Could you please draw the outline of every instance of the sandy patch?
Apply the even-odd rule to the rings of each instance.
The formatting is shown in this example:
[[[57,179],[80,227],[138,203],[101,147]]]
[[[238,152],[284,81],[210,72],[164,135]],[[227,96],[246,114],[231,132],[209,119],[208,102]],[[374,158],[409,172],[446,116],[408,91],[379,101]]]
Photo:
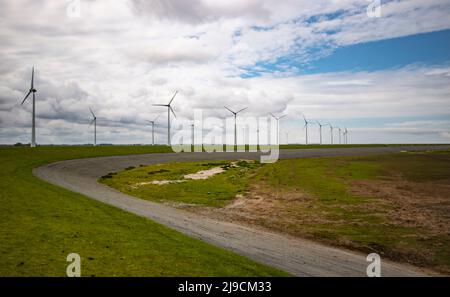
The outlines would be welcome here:
[[[150,185],[165,185],[170,184],[186,182],[183,180],[157,180],[155,181],[143,182],[137,183],[132,186],[132,188],[137,188],[141,186]]]
[[[158,180],[146,182],[143,182],[137,183],[131,186],[132,188],[136,188],[147,185],[165,185],[185,182],[187,180],[205,180],[217,174],[219,174],[225,171],[226,170],[221,167],[216,167],[206,170],[199,171],[195,173],[189,174],[183,176],[183,180]],[[236,165],[234,162],[230,164],[230,167],[235,167]]]
[[[225,171],[222,167],[215,167],[207,170],[203,170],[196,173],[190,174],[184,176],[184,179],[200,180],[204,180],[209,178],[217,174],[221,173]]]

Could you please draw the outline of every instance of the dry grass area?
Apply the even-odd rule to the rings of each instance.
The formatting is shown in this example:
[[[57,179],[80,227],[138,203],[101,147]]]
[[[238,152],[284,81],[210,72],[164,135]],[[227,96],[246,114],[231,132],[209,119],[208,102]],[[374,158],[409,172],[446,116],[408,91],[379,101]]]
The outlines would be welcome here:
[[[394,180],[388,181],[366,180],[360,180],[352,182],[351,192],[356,194],[378,198],[385,202],[391,206],[387,212],[386,217],[394,224],[406,227],[421,228],[428,230],[432,235],[445,234],[450,235],[450,180],[441,180],[438,182],[414,182],[408,181],[399,176]]]

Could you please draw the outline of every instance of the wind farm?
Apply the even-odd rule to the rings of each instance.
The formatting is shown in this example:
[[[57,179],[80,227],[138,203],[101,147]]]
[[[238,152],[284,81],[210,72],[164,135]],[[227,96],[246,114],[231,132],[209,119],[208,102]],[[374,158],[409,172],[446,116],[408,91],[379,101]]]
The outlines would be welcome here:
[[[450,112],[448,96],[450,92],[450,24],[446,21],[450,6],[444,1],[389,1],[378,6],[360,1],[331,3],[320,0],[315,5],[293,1],[192,1],[188,4],[177,1],[72,1],[65,3],[6,1],[2,7],[0,87],[0,228],[0,276],[3,283],[37,284],[48,282],[65,289],[68,284],[62,277],[107,277],[115,284],[111,288],[148,281],[153,289],[184,295],[223,295],[222,285],[230,285],[228,295],[250,293],[282,295],[282,288],[299,293],[299,277],[353,277],[359,283],[362,277],[450,277]],[[39,277],[30,282],[16,277]],[[34,16],[23,23],[23,14]],[[415,48],[406,55],[403,48]]]

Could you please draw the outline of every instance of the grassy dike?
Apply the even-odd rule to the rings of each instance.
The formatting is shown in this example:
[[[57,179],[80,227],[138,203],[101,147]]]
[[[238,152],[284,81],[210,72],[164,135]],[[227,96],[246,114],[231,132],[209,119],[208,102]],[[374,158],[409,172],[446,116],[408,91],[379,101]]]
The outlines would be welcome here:
[[[126,212],[42,181],[32,175],[32,169],[45,164],[62,160],[102,156],[168,152],[170,148],[162,146],[107,146],[103,147],[40,147],[33,149],[22,147],[0,147],[1,170],[0,176],[0,276],[64,276],[67,264],[66,256],[72,252],[81,254],[81,276],[282,276],[287,274],[278,270],[256,263],[246,258],[191,238],[149,220]]]

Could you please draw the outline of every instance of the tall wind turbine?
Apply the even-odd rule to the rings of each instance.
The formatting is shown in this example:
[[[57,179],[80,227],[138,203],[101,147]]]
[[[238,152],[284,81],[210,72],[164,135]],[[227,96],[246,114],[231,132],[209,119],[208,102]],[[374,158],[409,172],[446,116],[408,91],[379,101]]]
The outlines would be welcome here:
[[[307,146],[308,144],[308,125],[312,123],[312,122],[307,121],[304,115],[302,114],[304,121],[305,122],[304,129],[306,129],[306,138],[305,142]]]
[[[155,123],[158,118],[159,118],[159,114],[153,121],[147,121],[147,122],[151,123],[152,127],[152,144],[154,147],[154,133]]]
[[[94,113],[90,107],[89,109],[92,115],[93,119],[90,123],[90,125],[94,124],[94,146],[96,146],[96,124],[97,118],[95,114]]]
[[[225,108],[229,111],[234,115],[234,146],[237,146],[237,114],[247,109],[248,107],[243,108],[240,110],[236,112],[225,106],[223,107]]]
[[[171,143],[171,139],[170,126],[170,113],[171,111],[176,119],[176,116],[171,106],[171,104],[178,92],[178,89],[174,94],[172,98],[171,99],[168,104],[153,104],[153,106],[163,106],[168,108],[168,144],[170,147]]]
[[[279,145],[279,123],[280,119],[281,119],[287,116],[286,114],[281,116],[277,117],[271,113],[270,113],[272,117],[276,119],[277,123],[277,135],[276,142],[277,140],[277,145]]]
[[[34,66],[32,69],[31,86],[28,93],[27,94],[23,100],[21,104],[22,106],[24,103],[31,93],[32,93],[32,126],[31,147],[36,147],[36,143],[35,126],[35,94],[37,91],[34,87]]]

